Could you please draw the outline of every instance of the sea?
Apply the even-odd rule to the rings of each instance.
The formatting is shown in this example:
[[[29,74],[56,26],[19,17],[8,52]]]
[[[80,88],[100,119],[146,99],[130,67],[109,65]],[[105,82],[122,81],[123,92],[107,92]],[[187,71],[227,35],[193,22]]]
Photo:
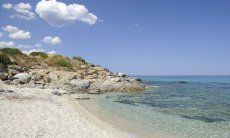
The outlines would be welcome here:
[[[148,137],[151,137],[151,133],[162,133],[161,137],[170,137],[170,136],[190,138],[230,138],[230,76],[136,76],[142,79],[145,84],[149,86],[149,89],[141,93],[107,93],[99,96],[97,103],[100,111],[106,115],[120,117],[129,122],[133,122],[133,127],[139,130],[143,130],[142,133],[148,133]]]

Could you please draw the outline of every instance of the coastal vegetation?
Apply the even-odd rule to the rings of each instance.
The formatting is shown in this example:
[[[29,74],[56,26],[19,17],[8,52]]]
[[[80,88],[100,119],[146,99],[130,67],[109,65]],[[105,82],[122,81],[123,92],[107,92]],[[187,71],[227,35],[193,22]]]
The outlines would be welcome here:
[[[84,64],[86,64],[86,63],[85,59],[81,58],[83,57],[73,56],[72,59],[80,62]]]
[[[0,52],[6,55],[14,56],[15,55],[22,55],[23,54],[19,49],[13,48],[2,48],[4,49],[0,49]]]
[[[43,58],[48,58],[48,54],[43,52],[33,52],[28,55],[33,56],[39,56]]]
[[[0,54],[0,64],[4,65],[5,66],[9,65],[10,63],[11,65],[11,60],[10,59],[7,55],[3,54]]]
[[[72,67],[73,69],[73,65],[68,61],[63,60],[59,60],[55,62],[54,61],[54,65],[58,66],[59,67],[66,67],[71,69]]]

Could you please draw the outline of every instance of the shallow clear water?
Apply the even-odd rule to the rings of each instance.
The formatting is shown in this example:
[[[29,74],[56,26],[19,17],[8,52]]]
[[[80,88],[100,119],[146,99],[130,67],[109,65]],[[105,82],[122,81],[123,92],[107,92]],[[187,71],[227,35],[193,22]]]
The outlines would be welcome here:
[[[149,131],[155,131],[157,130],[166,132],[172,134],[179,135],[183,137],[230,137],[230,76],[196,76],[162,77],[157,76],[157,77],[146,76],[141,78],[146,81],[144,82],[151,86],[159,86],[159,88],[152,88],[142,93],[128,93],[124,94],[118,93],[109,93],[102,96],[99,101],[99,105],[103,111],[121,116],[131,121],[137,122],[140,126]]]

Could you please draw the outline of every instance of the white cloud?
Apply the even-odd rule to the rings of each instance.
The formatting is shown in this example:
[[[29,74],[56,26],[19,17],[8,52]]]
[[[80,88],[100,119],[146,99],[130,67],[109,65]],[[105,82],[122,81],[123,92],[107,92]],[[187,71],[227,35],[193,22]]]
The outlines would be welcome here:
[[[76,4],[70,4],[68,5],[62,2],[58,2],[55,0],[41,0],[41,1],[37,3],[35,11],[36,11],[38,15],[46,21],[52,26],[59,27],[70,24],[72,24],[76,21],[79,21],[87,23],[91,25],[95,24],[98,18],[94,14],[90,13],[84,5]]]
[[[34,47],[39,48],[43,47],[42,46],[40,43],[36,43],[34,46]]]
[[[15,9],[13,10],[17,13],[16,14],[11,16],[13,18],[18,18],[27,20],[31,20],[36,18],[35,12],[34,14],[32,11],[32,6],[28,3],[18,3],[20,4],[16,4],[13,9]]]
[[[29,54],[33,52],[44,52],[46,50],[44,49],[32,49],[30,50],[23,50],[22,53],[27,54]]]
[[[9,33],[13,33],[19,31],[20,29],[14,26],[9,26],[11,25],[4,27],[2,29],[7,32]]]
[[[53,50],[46,53],[50,54],[57,54],[57,52]]]
[[[27,39],[31,37],[30,34],[30,32],[28,31],[24,31],[19,29],[18,27],[12,26],[8,25],[10,26],[8,26],[1,28],[5,31],[9,33],[9,37],[11,38],[18,39]]]
[[[14,14],[9,16],[11,17],[9,18],[17,18],[21,19],[30,20],[37,18],[36,17],[35,13],[32,11],[32,7],[29,3],[25,3],[21,2],[22,3],[19,3],[15,5],[9,4],[11,3],[5,4],[3,4],[2,7],[6,9],[10,9],[14,11]]]
[[[5,41],[0,41],[0,48],[9,47],[15,47],[15,43],[12,41],[7,42]]]
[[[20,31],[10,34],[9,35],[10,38],[19,39],[25,39],[30,38],[30,32],[25,32],[21,30],[18,30]]]
[[[60,38],[58,37],[46,36],[43,40],[43,42],[50,44],[54,44],[53,45],[57,44],[61,44],[62,42]]]
[[[21,49],[28,49],[32,47],[29,45],[17,45],[12,41],[7,42],[5,41],[0,41],[0,48],[4,48],[9,47]]]
[[[2,8],[8,9],[12,9],[13,7],[14,6],[10,3],[6,3],[8,4],[4,4],[3,3]]]

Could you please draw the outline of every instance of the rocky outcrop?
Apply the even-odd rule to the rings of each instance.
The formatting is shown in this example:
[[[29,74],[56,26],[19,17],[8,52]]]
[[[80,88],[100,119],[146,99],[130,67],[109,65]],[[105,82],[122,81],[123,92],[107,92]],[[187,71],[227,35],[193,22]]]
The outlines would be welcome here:
[[[86,70],[83,75],[82,70],[80,70],[75,72],[67,71],[60,70],[56,68],[38,69],[30,69],[30,73],[20,73],[14,76],[14,80],[6,82],[21,87],[32,87],[43,88],[62,89],[67,91],[70,93],[76,93],[80,92],[82,93],[97,94],[105,92],[134,92],[143,91],[146,87],[141,83],[140,79],[129,77],[127,75],[119,73],[113,73],[107,70],[100,67],[93,67]],[[102,73],[102,72],[106,72],[107,73]]]
[[[56,55],[55,57],[51,57],[47,59],[42,59],[32,58],[25,55],[20,55],[23,57],[17,56],[19,57],[14,56],[9,58],[13,58],[16,60],[11,60],[10,64],[6,66],[0,62],[0,80],[4,81],[5,84],[11,85],[15,85],[19,87],[34,87],[43,89],[45,88],[49,88],[62,90],[66,90],[69,94],[74,93],[82,92],[83,93],[98,94],[104,92],[134,92],[146,90],[146,86],[142,84],[140,79],[130,77],[122,72],[114,73],[107,69],[100,66],[87,63],[83,63],[79,61],[74,60],[70,60],[68,57],[64,57],[60,55]],[[53,65],[55,65],[56,58],[61,59],[62,62],[58,64],[63,63],[67,64],[69,68],[61,66],[57,67]],[[55,96],[60,94],[54,93]],[[24,65],[29,64],[29,67]],[[28,60],[23,60],[26,58]]]

